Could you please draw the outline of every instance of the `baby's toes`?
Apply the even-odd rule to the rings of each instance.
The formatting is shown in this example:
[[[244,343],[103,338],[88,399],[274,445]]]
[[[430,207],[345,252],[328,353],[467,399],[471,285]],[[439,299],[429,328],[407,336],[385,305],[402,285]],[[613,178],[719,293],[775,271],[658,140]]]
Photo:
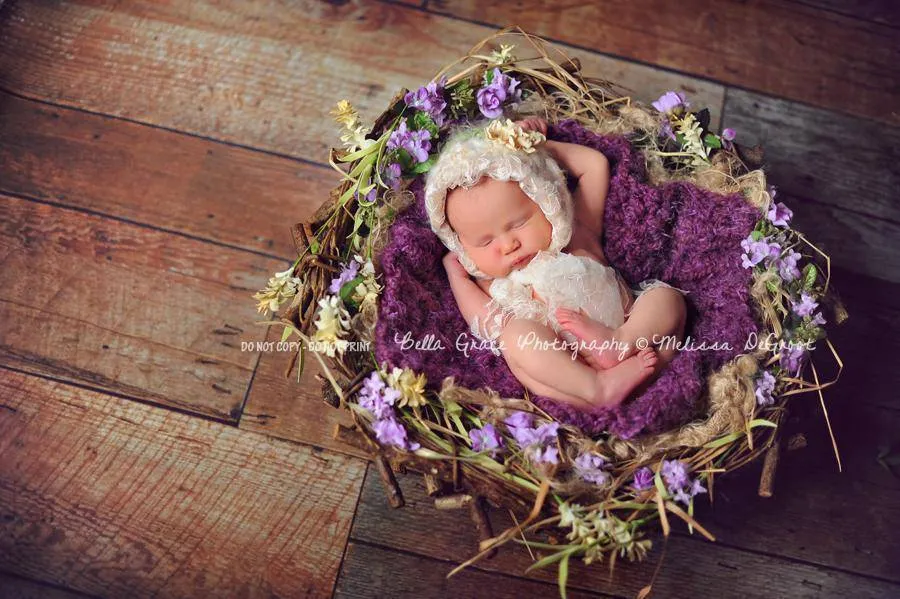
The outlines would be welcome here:
[[[645,367],[651,367],[655,366],[658,361],[658,356],[656,352],[651,348],[646,348],[640,351],[639,355],[643,362]]]

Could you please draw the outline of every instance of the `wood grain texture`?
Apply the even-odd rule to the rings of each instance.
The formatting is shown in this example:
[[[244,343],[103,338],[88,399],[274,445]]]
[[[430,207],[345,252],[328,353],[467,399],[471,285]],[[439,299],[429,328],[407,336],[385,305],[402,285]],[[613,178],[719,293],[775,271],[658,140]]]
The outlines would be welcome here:
[[[331,594],[364,473],[364,462],[272,439],[215,423],[3,369],[0,373],[0,515],[0,569],[101,596],[159,597],[235,596],[250,597],[327,597]]]
[[[3,573],[0,573],[0,597],[7,599],[83,599],[93,596],[66,589],[57,588],[31,580]]]
[[[870,117],[887,123],[900,124],[896,100],[900,87],[900,40],[894,28],[790,2],[763,0],[716,3],[694,0],[675,3],[664,0],[642,0],[631,2],[580,2],[565,6],[548,0],[524,0],[512,6],[504,1],[439,0],[429,3],[429,10],[483,23],[504,24],[513,20],[526,30],[565,43],[668,68],[732,85],[829,109]]]
[[[236,421],[259,353],[241,350],[241,341],[262,340],[265,331],[252,323],[260,319],[251,297],[274,271],[285,268],[279,261],[77,211],[0,195],[0,260],[4,266],[0,275],[0,363],[224,420]]]
[[[347,548],[347,553],[335,591],[334,597],[340,599],[358,598],[363,599],[437,598],[456,597],[464,598],[487,597],[494,599],[514,599],[558,596],[558,590],[555,585],[505,576],[477,570],[467,570],[448,579],[444,576],[454,567],[449,563],[375,546],[350,542]],[[576,590],[566,595],[573,598],[606,597],[611,595]]]
[[[770,178],[782,192],[883,219],[900,225],[900,206],[893,198],[900,184],[900,127],[887,126],[867,119],[847,116],[741,90],[729,90],[726,98],[724,126],[737,130],[739,142],[749,145],[762,144]]]
[[[331,437],[336,424],[352,425],[352,421],[346,410],[334,408],[324,402],[321,381],[316,379],[316,374],[324,377],[321,367],[313,355],[307,352],[304,370],[298,382],[296,369],[288,379],[283,376],[291,358],[290,352],[263,351],[250,388],[240,422],[240,428],[254,431],[285,439],[306,443],[369,459],[367,454],[354,447],[336,441]],[[271,327],[266,340],[277,342],[280,338],[280,327]]]
[[[791,226],[798,230],[830,257],[833,265],[862,274],[892,282],[900,282],[900,256],[896,249],[896,240],[900,238],[900,224],[859,213],[851,209],[840,208],[820,202],[792,196],[785,193],[776,200],[782,201],[794,211],[794,217]]]
[[[446,64],[457,59],[495,29],[435,15],[401,5],[372,2],[326,3],[307,1],[287,5],[271,0],[249,4],[233,0],[227,2],[123,3],[13,3],[0,12],[0,87],[24,95],[316,161],[324,161],[329,147],[339,143],[337,129],[326,113],[341,97],[350,99],[368,123],[380,114],[400,88],[421,86]],[[579,50],[566,49],[581,59],[587,74],[602,76],[633,89],[636,98],[651,99],[668,89],[684,89],[719,118],[724,91],[719,85]]]
[[[827,568],[773,555],[781,549],[779,544],[770,540],[763,545],[762,552],[741,550],[734,542],[740,543],[743,530],[731,529],[716,544],[688,535],[683,524],[673,523],[673,528],[679,531],[669,539],[664,563],[654,588],[654,597],[835,597],[848,595],[882,599],[900,593],[900,584],[859,576],[842,570],[848,564],[837,564],[841,569]],[[407,504],[402,510],[388,507],[380,482],[371,474],[366,477],[350,539],[448,561],[443,570],[448,573],[455,565],[476,554],[477,535],[465,511],[441,511],[433,509],[433,498],[427,497],[421,477],[405,476],[398,478]],[[586,566],[579,561],[570,563],[570,588],[633,598],[649,581],[662,552],[663,538],[654,535],[654,548],[643,563],[618,562],[611,580],[605,563]],[[478,561],[476,570],[522,576],[531,561],[524,547],[511,545],[500,549],[495,559]],[[752,519],[750,526],[764,526],[771,533],[777,525],[786,523],[795,533],[783,532],[776,538],[800,542],[806,531],[786,519],[772,522],[780,506],[774,505],[765,515],[767,519],[742,511],[745,519]],[[390,596],[390,575],[403,577],[402,567],[386,572],[380,583],[371,581],[370,596]],[[491,513],[495,531],[505,530],[511,519],[495,510]],[[556,569],[531,572],[527,578],[552,582],[556,580]],[[840,529],[830,528],[833,536],[829,548],[840,542]],[[847,527],[852,526],[851,514],[843,514]],[[808,552],[825,553],[821,548],[810,546]],[[748,498],[744,495],[732,497],[736,503]],[[823,519],[818,520],[808,519],[820,528]],[[442,597],[439,593],[426,594],[421,597]],[[712,533],[723,535],[721,529],[712,528]],[[887,535],[881,546],[892,543]],[[755,496],[755,487],[745,491]],[[353,570],[346,562],[344,570]],[[866,557],[860,554],[856,562]]]
[[[339,179],[332,169],[116,119],[43,104],[0,92],[0,191],[48,200],[235,246],[292,259],[297,255],[289,232],[291,225],[312,215]]]
[[[791,0],[798,3],[821,9],[829,10],[834,12],[859,19],[891,26],[900,29],[900,8],[894,0]]]

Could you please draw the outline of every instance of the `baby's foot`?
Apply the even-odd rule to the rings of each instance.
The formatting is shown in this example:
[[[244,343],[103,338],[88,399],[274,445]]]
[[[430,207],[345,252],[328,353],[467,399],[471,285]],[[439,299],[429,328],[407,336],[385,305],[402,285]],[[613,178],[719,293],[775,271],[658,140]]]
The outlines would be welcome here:
[[[653,374],[658,361],[658,356],[653,348],[646,348],[612,368],[597,372],[595,396],[591,403],[597,407],[604,407],[609,408],[618,406],[630,393]]]
[[[634,348],[630,347],[624,348],[619,346],[618,342],[614,339],[614,329],[584,315],[580,312],[562,308],[558,308],[555,314],[558,322],[562,328],[576,337],[580,343],[588,347],[579,348],[589,365],[597,369],[607,369],[613,367],[634,354]]]

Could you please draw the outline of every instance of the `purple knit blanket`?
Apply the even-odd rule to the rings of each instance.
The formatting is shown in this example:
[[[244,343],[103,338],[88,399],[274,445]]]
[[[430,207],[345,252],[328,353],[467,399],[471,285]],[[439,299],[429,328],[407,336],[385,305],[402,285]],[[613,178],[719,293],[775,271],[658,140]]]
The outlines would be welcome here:
[[[675,182],[657,186],[648,185],[643,160],[624,137],[601,136],[587,131],[572,120],[550,128],[549,138],[584,145],[602,151],[610,161],[611,179],[605,211],[602,244],[608,261],[632,284],[656,277],[688,292],[687,330],[693,350],[681,351],[642,395],[628,399],[616,408],[584,413],[542,396],[533,400],[560,421],[578,426],[590,436],[606,431],[626,439],[645,433],[657,433],[680,425],[699,415],[704,407],[704,383],[708,375],[741,352],[750,333],[757,330],[749,297],[750,271],[742,268],[740,242],[751,232],[760,213],[738,194],[726,195],[709,192],[689,183]],[[469,388],[489,387],[506,397],[524,397],[524,389],[500,357],[478,347],[453,298],[441,260],[447,250],[429,228],[423,201],[422,179],[411,184],[417,202],[398,216],[391,229],[391,239],[380,257],[385,287],[380,302],[375,345],[377,360],[426,374],[430,389],[438,389],[444,377],[453,376],[457,385]]]

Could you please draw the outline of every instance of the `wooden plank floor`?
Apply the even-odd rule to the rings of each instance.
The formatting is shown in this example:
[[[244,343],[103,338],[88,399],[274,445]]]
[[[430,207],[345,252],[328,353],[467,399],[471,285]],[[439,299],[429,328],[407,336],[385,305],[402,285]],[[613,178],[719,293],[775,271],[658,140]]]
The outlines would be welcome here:
[[[833,336],[848,368],[826,399],[844,468],[838,473],[816,397],[800,397],[788,430],[806,433],[808,447],[784,454],[772,500],[755,496],[759,464],[717,481],[714,505],[701,505],[698,515],[719,540],[713,545],[678,528],[669,541],[654,597],[900,597],[900,551],[893,540],[900,523],[900,474],[877,463],[883,451],[900,452],[900,299],[900,211],[894,198],[899,184],[900,11],[890,0],[754,0],[728,2],[604,1],[566,6],[534,0],[515,3],[436,0],[322,2],[226,1],[0,0],[0,535],[0,597],[548,597],[557,594],[552,572],[523,573],[529,556],[510,549],[447,581],[445,573],[475,550],[475,535],[464,514],[434,511],[417,478],[401,477],[408,508],[392,511],[360,454],[330,439],[331,428],[346,417],[323,404],[313,364],[299,381],[282,377],[289,355],[242,350],[241,343],[267,339],[250,295],[294,258],[289,226],[310,216],[336,181],[325,158],[338,133],[325,114],[338,99],[349,98],[370,121],[402,87],[416,87],[493,30],[515,22],[580,58],[588,73],[615,81],[645,102],[672,88],[711,110],[715,124],[736,128],[739,141],[765,145],[769,171],[802,228],[832,255],[835,282],[852,316]],[[661,554],[659,539],[646,564],[619,563],[612,579],[604,567],[573,566],[570,596],[632,597],[646,584]]]

